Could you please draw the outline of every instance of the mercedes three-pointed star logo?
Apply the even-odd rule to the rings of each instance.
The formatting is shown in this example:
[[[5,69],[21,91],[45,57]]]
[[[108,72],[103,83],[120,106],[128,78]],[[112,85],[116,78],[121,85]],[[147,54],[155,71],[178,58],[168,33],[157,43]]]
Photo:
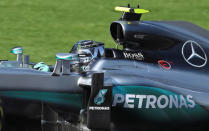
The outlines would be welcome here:
[[[186,41],[183,46],[182,49],[182,54],[185,61],[189,64],[195,67],[202,67],[206,65],[207,61],[207,56],[205,52],[201,46],[197,43],[194,41],[188,40],[190,41]]]

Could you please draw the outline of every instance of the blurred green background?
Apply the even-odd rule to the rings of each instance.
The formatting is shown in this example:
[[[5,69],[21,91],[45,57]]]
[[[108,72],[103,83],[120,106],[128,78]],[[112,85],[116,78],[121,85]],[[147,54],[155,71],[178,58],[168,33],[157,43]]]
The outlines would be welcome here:
[[[104,42],[106,47],[116,47],[109,33],[109,26],[111,22],[120,19],[121,13],[113,11],[115,6],[124,6],[128,3],[135,6],[140,3],[141,7],[147,9],[151,10],[151,13],[143,15],[142,20],[183,20],[192,22],[209,30],[209,4],[208,0],[135,0],[0,0],[0,52],[1,54],[0,59],[15,59],[16,57],[8,53],[13,46],[24,46],[24,54],[29,54],[34,62],[44,61],[48,64],[55,64],[55,54],[59,52],[68,52],[74,43],[80,40],[90,40],[88,39]]]

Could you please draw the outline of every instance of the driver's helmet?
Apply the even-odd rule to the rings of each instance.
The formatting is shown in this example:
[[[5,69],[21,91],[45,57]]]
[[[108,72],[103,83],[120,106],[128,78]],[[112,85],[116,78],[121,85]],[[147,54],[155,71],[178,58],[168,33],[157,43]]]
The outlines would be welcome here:
[[[81,63],[88,63],[93,59],[93,55],[89,49],[79,49],[77,53],[79,54],[79,58]]]
[[[80,41],[79,41],[75,44],[70,52],[71,53],[77,53],[79,56],[80,62],[84,64],[88,64],[90,62],[95,58],[100,57],[104,55],[104,43],[98,42],[91,40],[82,40]]]

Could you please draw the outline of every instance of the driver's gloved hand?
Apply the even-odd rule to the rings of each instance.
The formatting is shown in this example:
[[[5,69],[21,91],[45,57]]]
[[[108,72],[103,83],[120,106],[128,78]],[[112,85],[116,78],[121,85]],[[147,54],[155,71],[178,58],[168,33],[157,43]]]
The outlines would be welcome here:
[[[44,72],[50,72],[50,69],[48,65],[47,66],[44,62],[41,62],[37,63],[37,64],[33,66],[33,68]]]

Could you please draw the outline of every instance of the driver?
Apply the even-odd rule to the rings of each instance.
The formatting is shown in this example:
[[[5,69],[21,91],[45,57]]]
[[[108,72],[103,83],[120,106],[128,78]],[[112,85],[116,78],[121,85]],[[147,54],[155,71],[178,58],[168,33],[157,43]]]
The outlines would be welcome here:
[[[79,56],[81,66],[82,70],[85,70],[88,64],[95,58],[100,57],[104,55],[104,43],[98,42],[91,40],[83,40],[79,41],[73,46],[71,51],[69,52],[72,53],[77,53]]]
[[[74,72],[78,72],[86,70],[86,68],[91,61],[95,58],[99,57],[104,56],[104,43],[98,42],[91,40],[83,40],[79,41],[74,45],[69,53],[75,53],[79,55],[79,62],[71,63],[71,71]],[[42,71],[48,72],[50,71],[48,66],[45,63],[41,62],[34,66],[35,69]]]

